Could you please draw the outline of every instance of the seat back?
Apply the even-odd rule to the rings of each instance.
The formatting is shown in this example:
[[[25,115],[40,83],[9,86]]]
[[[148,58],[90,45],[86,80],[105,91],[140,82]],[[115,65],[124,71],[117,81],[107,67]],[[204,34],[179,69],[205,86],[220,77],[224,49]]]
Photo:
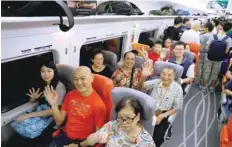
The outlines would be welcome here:
[[[93,85],[93,89],[97,92],[102,99],[105,104],[107,111],[107,115],[106,122],[110,121],[112,116],[112,107],[113,105],[112,100],[112,96],[111,92],[113,88],[114,87],[113,82],[112,80],[104,76],[100,75],[94,74],[94,80],[92,84]]]
[[[120,100],[127,97],[131,97],[134,99],[138,100],[142,105],[144,112],[144,119],[141,119],[141,123],[146,130],[152,135],[153,135],[154,130],[154,126],[152,126],[152,118],[155,113],[155,99],[152,97],[144,93],[133,89],[122,87],[117,87],[113,89],[112,92],[113,105],[116,106]],[[112,114],[113,115],[112,118],[115,119],[116,119],[117,113],[116,115],[115,109],[113,109]]]
[[[144,49],[144,50],[148,52],[150,49],[151,48],[147,45],[139,43],[132,43],[132,50],[134,50],[138,51],[138,52],[142,50],[143,47]],[[138,56],[142,56],[139,52]]]
[[[188,44],[190,47],[191,52],[195,53],[195,57],[196,61],[195,64],[198,65],[199,59],[199,54],[201,46],[201,45],[194,43],[190,43],[192,42],[188,43]],[[195,73],[197,70],[197,66],[195,66]]]
[[[187,51],[185,51],[184,56],[185,57],[189,60],[193,62],[195,57],[195,53]],[[173,57],[175,57],[174,49],[172,55],[173,53]]]
[[[227,123],[228,137],[229,141],[232,141],[232,113],[229,118],[228,125]]]
[[[110,51],[102,50],[102,51],[104,55],[104,64],[108,66],[111,70],[113,73],[115,71],[118,66],[117,63],[117,55],[114,53]]]
[[[184,70],[182,66],[172,63],[168,62],[160,61],[156,61],[154,65],[155,75],[159,77],[164,67],[171,67],[175,69],[176,71],[175,80],[179,80],[181,78],[183,71]]]
[[[200,44],[188,42],[187,44],[190,46],[190,51],[196,54],[197,56],[200,51],[201,45]]]
[[[75,68],[71,66],[63,64],[56,64],[57,69],[60,81],[65,85],[66,89],[67,93],[68,92],[74,89],[73,76],[73,74],[75,70]]]
[[[142,68],[142,66],[145,61],[146,60],[142,57],[137,56],[135,60],[135,67],[138,68]]]
[[[184,54],[185,57],[189,60],[193,62],[195,57],[195,53],[186,51]]]

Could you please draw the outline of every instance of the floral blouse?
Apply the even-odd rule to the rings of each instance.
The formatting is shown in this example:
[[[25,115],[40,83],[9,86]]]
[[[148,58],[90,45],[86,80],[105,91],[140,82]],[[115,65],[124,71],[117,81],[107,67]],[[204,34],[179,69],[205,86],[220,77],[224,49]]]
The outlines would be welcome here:
[[[113,73],[112,77],[113,83],[114,81],[114,86],[117,87],[128,87],[129,89],[130,84],[131,74],[127,75],[129,74],[124,73],[122,69],[120,67]],[[141,80],[142,74],[141,69],[139,68],[135,68],[134,72],[133,81],[132,87],[133,89],[137,89],[139,88],[138,86],[140,85],[138,85],[140,78]]]
[[[143,128],[143,129],[138,138],[131,138],[126,135],[118,126],[118,122],[116,120],[114,121],[108,122],[108,123],[104,125],[101,129],[96,132],[99,133],[113,133],[112,137],[111,137],[107,143],[106,147],[155,147],[155,145],[153,139],[149,133]]]

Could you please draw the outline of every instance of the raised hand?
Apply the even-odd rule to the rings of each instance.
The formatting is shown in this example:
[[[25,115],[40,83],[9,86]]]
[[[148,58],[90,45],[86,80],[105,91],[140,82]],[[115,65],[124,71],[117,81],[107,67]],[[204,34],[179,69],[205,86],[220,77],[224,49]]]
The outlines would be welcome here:
[[[153,71],[153,63],[149,61],[148,61],[144,62],[144,63],[142,67],[142,75],[143,77],[147,77],[151,75],[152,75]]]
[[[34,87],[31,89],[29,89],[29,93],[26,94],[33,100],[31,101],[33,101],[39,98],[42,94],[43,93],[38,91],[40,91],[39,87],[36,92],[34,88]]]
[[[138,52],[142,55],[145,60],[148,60],[149,59],[148,54],[148,53],[144,48],[143,46],[141,50],[138,50]]]
[[[51,88],[50,86],[46,86],[44,92],[43,92],[49,104],[52,105],[57,104],[58,94],[51,85]]]

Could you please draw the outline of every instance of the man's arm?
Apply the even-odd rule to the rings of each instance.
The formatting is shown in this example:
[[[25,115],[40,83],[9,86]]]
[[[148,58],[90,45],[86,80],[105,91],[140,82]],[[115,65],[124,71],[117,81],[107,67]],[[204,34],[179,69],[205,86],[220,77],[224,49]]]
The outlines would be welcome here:
[[[167,117],[172,115],[176,113],[177,112],[176,109],[171,109],[166,112],[162,114],[166,117],[167,115]]]
[[[64,121],[66,117],[66,111],[60,110],[59,109],[58,105],[52,105],[52,112],[56,125],[61,125]]]
[[[188,69],[186,74],[187,78],[183,79],[181,80],[183,80],[182,85],[183,83],[190,84],[193,82],[195,75],[194,66],[196,65],[193,64],[191,65],[190,66]]]
[[[55,121],[57,125],[59,125],[63,123],[66,117],[66,111],[63,111],[66,110],[67,110],[68,102],[68,98],[65,98],[64,105],[63,103],[62,108],[63,110],[59,110],[58,104],[57,103],[58,97],[58,93],[54,90],[52,86],[50,87],[51,86],[46,86],[44,92],[44,94],[48,102],[51,106],[52,113]]]

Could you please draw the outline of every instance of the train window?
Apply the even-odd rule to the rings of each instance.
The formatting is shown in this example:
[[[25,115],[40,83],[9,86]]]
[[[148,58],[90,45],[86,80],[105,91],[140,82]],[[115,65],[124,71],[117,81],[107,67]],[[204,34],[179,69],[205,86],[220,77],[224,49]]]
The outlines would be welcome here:
[[[90,53],[92,49],[96,48],[105,50],[113,52],[117,55],[118,59],[118,61],[120,60],[122,51],[123,41],[123,37],[118,37],[120,38],[109,39],[111,40],[106,40],[89,44],[84,45],[81,47],[80,56],[80,65],[82,65],[89,66],[91,62],[90,61]]]
[[[26,94],[30,88],[35,87],[36,89],[36,84],[41,79],[39,66],[41,57],[42,58],[46,58],[52,60],[50,61],[54,61],[53,54],[52,52],[48,52],[50,53],[45,53],[38,55],[21,59],[16,60],[3,63],[1,63],[2,79],[2,94],[1,103],[2,101],[1,108],[1,113],[4,113],[9,111],[19,106],[28,102],[29,102],[29,98]]]
[[[140,34],[138,43],[145,44],[151,46],[152,46],[152,45],[156,38],[157,32],[157,30],[153,30],[148,32],[143,32]]]

